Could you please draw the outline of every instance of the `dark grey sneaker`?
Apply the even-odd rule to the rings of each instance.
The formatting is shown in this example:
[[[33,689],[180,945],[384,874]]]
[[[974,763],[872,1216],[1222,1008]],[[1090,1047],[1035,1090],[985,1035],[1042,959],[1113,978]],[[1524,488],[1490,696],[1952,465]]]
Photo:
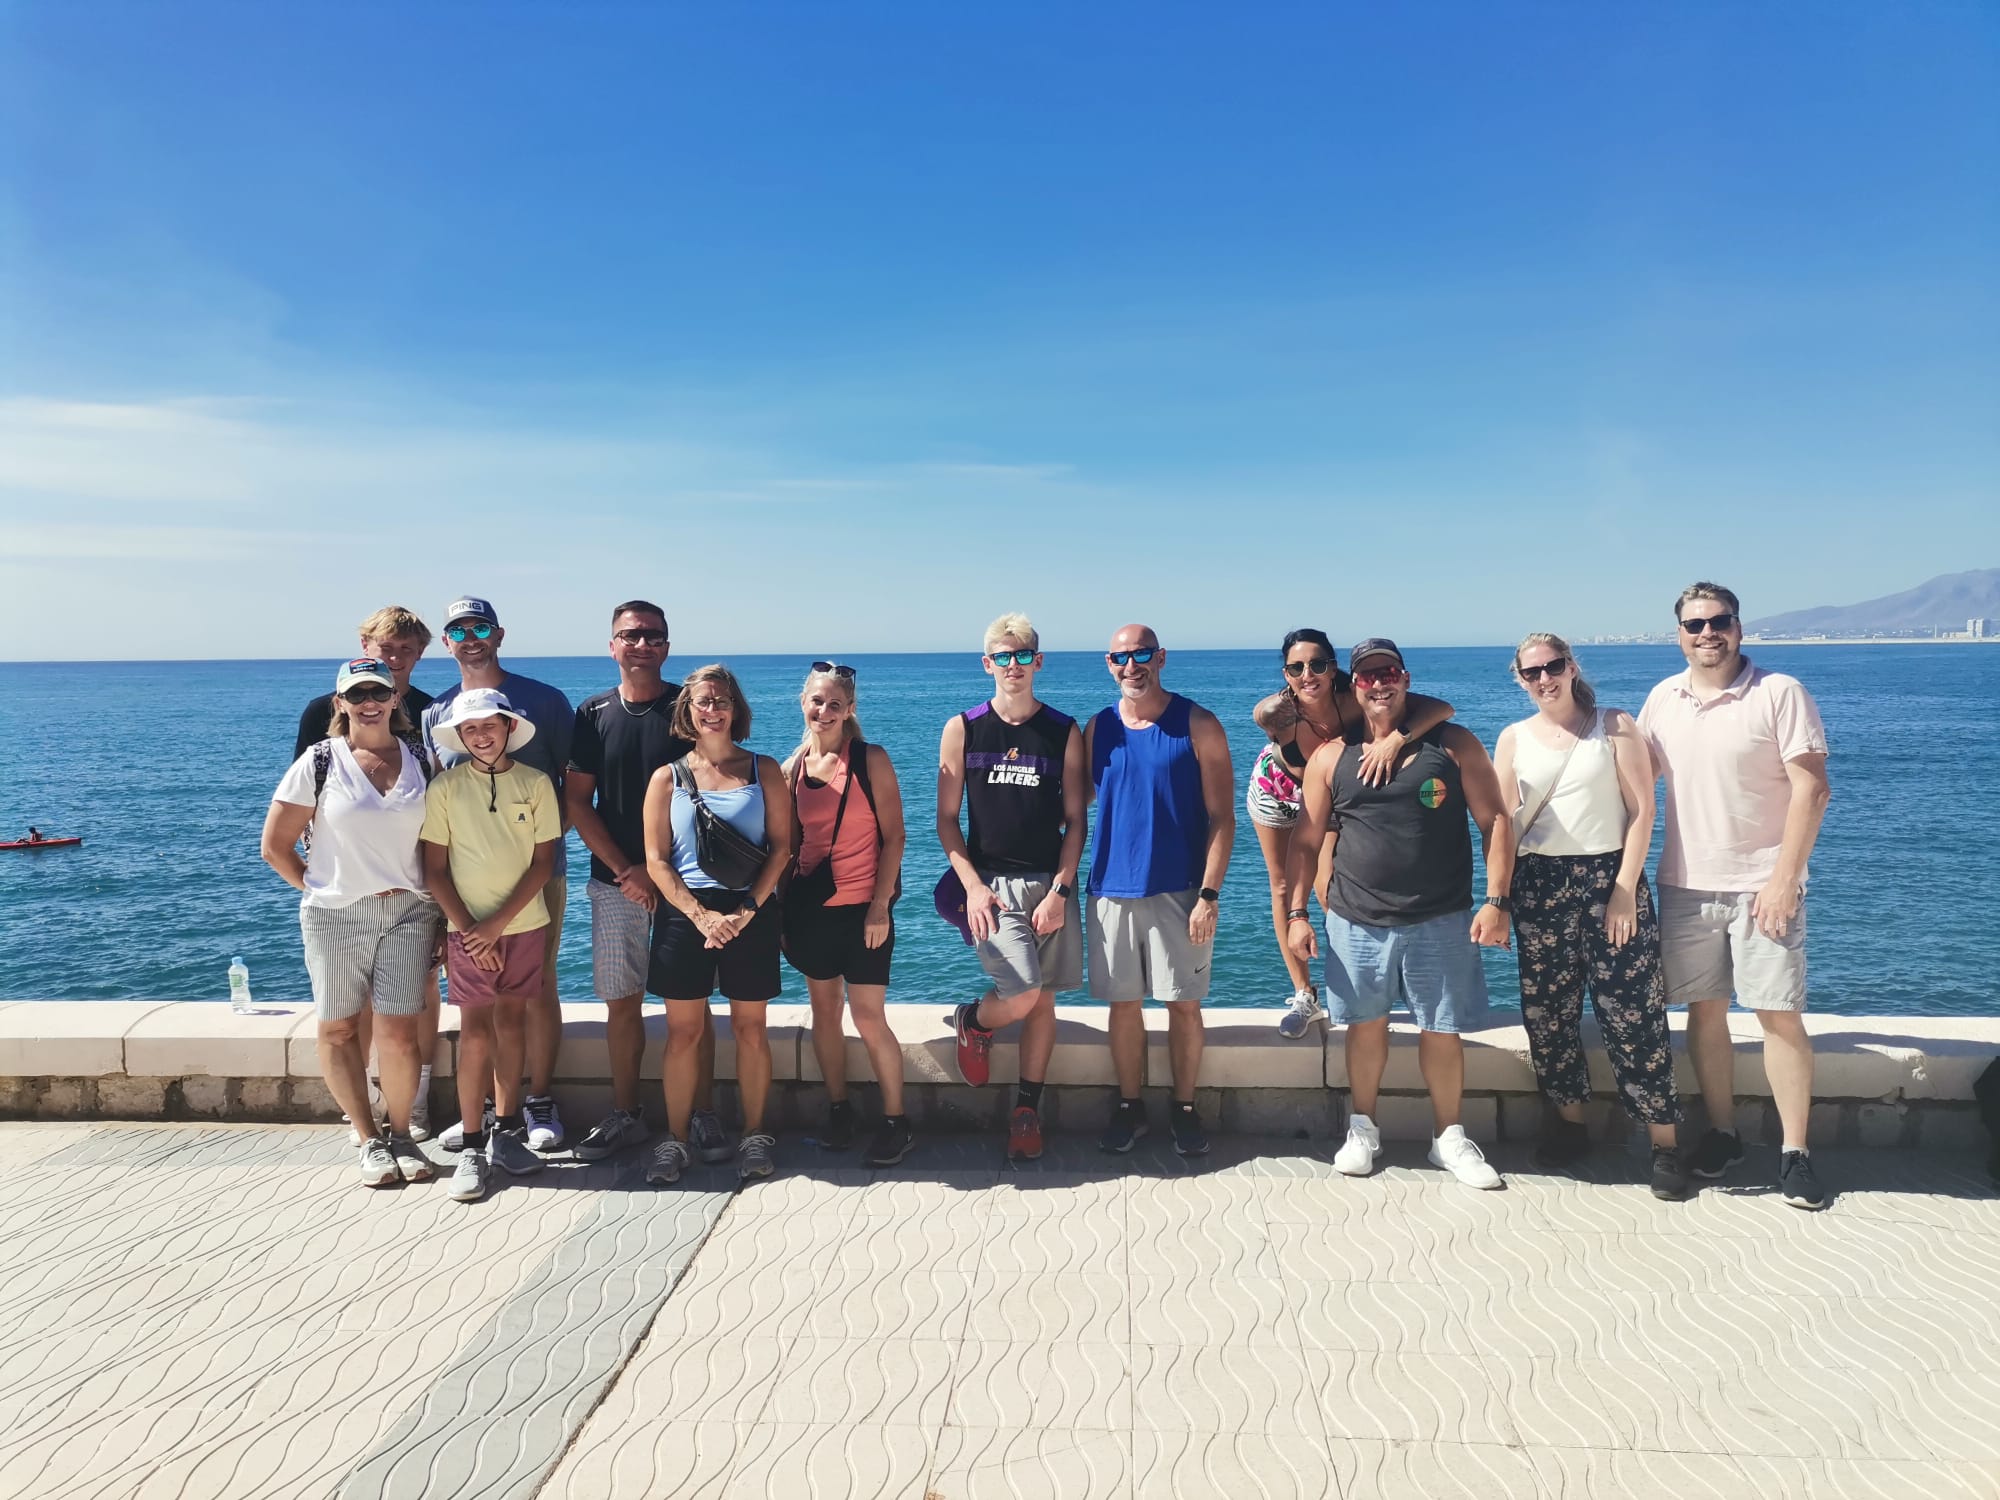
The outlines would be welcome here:
[[[1183,1157],[1207,1155],[1210,1149],[1210,1143],[1197,1110],[1175,1107],[1171,1111],[1170,1126],[1175,1152]]]
[[[1816,1177],[1808,1153],[1801,1149],[1782,1152],[1779,1180],[1780,1189],[1785,1203],[1791,1206],[1809,1210],[1823,1209],[1827,1201],[1826,1192]]]
[[[1664,1201],[1677,1201],[1684,1197],[1690,1185],[1690,1176],[1678,1150],[1672,1147],[1652,1147],[1651,1155],[1650,1190],[1653,1196]]]
[[[675,1138],[667,1137],[657,1144],[646,1173],[646,1182],[657,1187],[677,1183],[690,1161],[690,1154],[687,1146]]]
[[[695,1157],[705,1163],[714,1164],[728,1161],[732,1154],[723,1125],[714,1111],[698,1109],[691,1114],[689,1129],[689,1144]]]
[[[855,1108],[849,1100],[833,1101],[829,1106],[827,1121],[819,1136],[819,1145],[824,1149],[832,1151],[845,1151],[853,1145],[857,1121]]]
[[[489,1164],[514,1176],[530,1175],[542,1171],[545,1164],[519,1137],[503,1129],[497,1129],[487,1137],[487,1155]]]
[[[894,1120],[885,1119],[872,1136],[864,1156],[864,1163],[871,1167],[884,1167],[898,1164],[907,1154],[913,1146],[913,1130],[907,1117]]]
[[[1143,1104],[1129,1104],[1121,1100],[1114,1108],[1110,1122],[1100,1139],[1100,1150],[1122,1154],[1131,1151],[1138,1140],[1147,1134],[1149,1128]]]
[[[643,1118],[636,1112],[628,1112],[614,1108],[605,1118],[592,1127],[572,1148],[572,1153],[577,1159],[587,1162],[601,1161],[620,1151],[643,1142],[647,1134]]]
[[[1707,1179],[1719,1178],[1730,1168],[1744,1160],[1745,1153],[1739,1134],[1711,1129],[1704,1133],[1688,1165],[1693,1175]]]
[[[774,1159],[775,1137],[763,1131],[745,1134],[740,1143],[738,1168],[740,1180],[771,1177],[775,1169]]]
[[[1584,1159],[1592,1149],[1588,1126],[1582,1122],[1571,1121],[1558,1116],[1551,1120],[1541,1136],[1531,1157],[1536,1167],[1552,1170],[1565,1169]]]

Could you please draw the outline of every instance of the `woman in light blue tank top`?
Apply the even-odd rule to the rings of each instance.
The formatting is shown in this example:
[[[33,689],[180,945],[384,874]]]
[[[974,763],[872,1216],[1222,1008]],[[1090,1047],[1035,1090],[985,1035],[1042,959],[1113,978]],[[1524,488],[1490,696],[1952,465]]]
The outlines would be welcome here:
[[[775,1141],[762,1125],[772,1072],[765,1017],[767,1002],[779,995],[780,912],[773,896],[793,849],[794,815],[791,794],[778,763],[742,747],[752,728],[750,708],[733,673],[717,664],[690,673],[674,702],[672,732],[696,746],[683,760],[655,771],[643,805],[647,873],[658,890],[647,989],[667,1001],[668,1037],[662,1071],[670,1134],[657,1146],[646,1178],[655,1185],[676,1182],[691,1159],[688,1132],[699,1075],[699,1053],[711,997],[718,988],[729,1003],[745,1129],[739,1148],[739,1173],[746,1178],[771,1174]],[[767,851],[747,888],[727,888],[700,864],[696,801],[676,780],[677,767],[690,777],[702,805],[743,839]]]

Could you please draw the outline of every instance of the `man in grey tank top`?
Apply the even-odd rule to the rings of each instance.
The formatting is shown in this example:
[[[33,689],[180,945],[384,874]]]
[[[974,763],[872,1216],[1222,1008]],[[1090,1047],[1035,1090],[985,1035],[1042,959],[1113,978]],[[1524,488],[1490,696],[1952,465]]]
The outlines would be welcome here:
[[[1360,742],[1330,741],[1313,754],[1302,778],[1303,808],[1292,837],[1288,863],[1288,946],[1307,962],[1319,952],[1305,904],[1326,836],[1336,840],[1329,887],[1321,896],[1327,915],[1326,977],[1333,1019],[1344,1025],[1351,1108],[1348,1135],[1333,1164],[1347,1175],[1368,1175],[1382,1150],[1373,1116],[1389,1053],[1389,1012],[1400,1002],[1419,1025],[1419,1065],[1431,1099],[1434,1123],[1430,1160],[1470,1187],[1497,1188],[1503,1182],[1459,1122],[1465,1070],[1460,1032],[1483,1025],[1489,1003],[1478,946],[1507,946],[1514,838],[1493,765],[1475,735],[1451,723],[1411,740],[1387,785],[1371,787],[1359,777]],[[1405,726],[1410,678],[1399,649],[1389,640],[1371,637],[1353,648],[1349,666],[1370,742]],[[1470,918],[1472,862],[1466,814],[1480,827],[1489,895]]]

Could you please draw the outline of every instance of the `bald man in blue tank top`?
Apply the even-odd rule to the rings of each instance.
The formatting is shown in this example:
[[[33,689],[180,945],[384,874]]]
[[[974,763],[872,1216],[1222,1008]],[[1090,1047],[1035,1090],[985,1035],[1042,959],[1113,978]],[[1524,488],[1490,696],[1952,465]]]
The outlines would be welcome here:
[[[1131,623],[1114,634],[1105,661],[1119,692],[1118,702],[1093,717],[1084,740],[1098,813],[1089,883],[1088,939],[1091,994],[1110,1005],[1110,1042],[1120,1095],[1100,1144],[1106,1151],[1127,1152],[1148,1129],[1140,1088],[1145,1042],[1141,1005],[1148,996],[1167,1004],[1173,1095],[1170,1125],[1177,1153],[1203,1155],[1210,1147],[1194,1104],[1204,1040],[1201,1004],[1209,990],[1219,897],[1234,838],[1234,778],[1225,731],[1214,714],[1161,686],[1167,654],[1151,627]]]

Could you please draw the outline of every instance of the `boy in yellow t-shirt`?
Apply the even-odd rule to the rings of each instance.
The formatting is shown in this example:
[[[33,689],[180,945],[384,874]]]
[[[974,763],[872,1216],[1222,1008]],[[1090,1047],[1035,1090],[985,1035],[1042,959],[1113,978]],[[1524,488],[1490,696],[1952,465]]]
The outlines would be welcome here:
[[[440,746],[470,758],[437,776],[429,786],[421,835],[427,883],[450,925],[446,954],[449,999],[462,1013],[457,1079],[465,1142],[448,1192],[460,1202],[484,1197],[494,1166],[518,1176],[541,1170],[542,1162],[521,1140],[521,1087],[525,1040],[525,1005],[541,990],[547,913],[542,893],[554,867],[561,829],[554,785],[544,771],[515,762],[510,754],[532,738],[536,728],[496,689],[463,690],[432,732]],[[490,1135],[483,1128],[484,1103],[490,1086],[498,1123]]]

